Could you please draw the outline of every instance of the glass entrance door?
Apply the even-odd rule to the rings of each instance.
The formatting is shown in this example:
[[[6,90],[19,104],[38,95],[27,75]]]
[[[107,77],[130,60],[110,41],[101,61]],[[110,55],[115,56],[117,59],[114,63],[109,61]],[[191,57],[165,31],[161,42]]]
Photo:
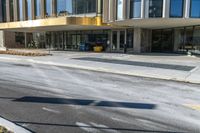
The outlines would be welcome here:
[[[112,31],[112,51],[117,51],[120,52],[118,51],[123,50],[125,42],[126,42],[125,35],[125,30],[115,30],[117,31]]]

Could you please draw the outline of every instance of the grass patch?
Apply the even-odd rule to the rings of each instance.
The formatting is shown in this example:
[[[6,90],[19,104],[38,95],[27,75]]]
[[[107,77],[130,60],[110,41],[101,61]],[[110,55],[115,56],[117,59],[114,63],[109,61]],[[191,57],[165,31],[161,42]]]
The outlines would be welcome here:
[[[5,54],[14,55],[27,56],[46,56],[50,54],[45,53],[30,52],[25,52],[10,50],[6,50],[8,51],[0,51],[0,54]]]
[[[0,126],[0,133],[15,133],[11,131],[10,131],[4,127],[2,126]]]

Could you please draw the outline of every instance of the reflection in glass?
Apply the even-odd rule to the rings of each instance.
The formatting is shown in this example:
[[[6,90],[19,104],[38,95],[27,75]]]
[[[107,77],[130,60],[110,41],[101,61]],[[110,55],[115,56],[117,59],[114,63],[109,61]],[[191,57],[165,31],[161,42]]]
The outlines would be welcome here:
[[[14,14],[13,10],[14,8],[14,4],[13,0],[10,0],[10,6],[9,4],[10,8],[10,21],[14,21]]]
[[[96,11],[96,0],[72,0],[73,14],[80,14],[91,13],[95,13]]]
[[[163,0],[149,0],[149,17],[154,18],[158,17],[162,17],[163,4]]]
[[[123,18],[123,0],[117,0],[117,18],[118,20],[122,20]]]
[[[131,0],[130,3],[130,18],[140,18],[141,16],[141,0]]]
[[[74,0],[57,0],[57,14],[60,16],[72,14],[72,1]]]
[[[52,0],[46,0],[46,14],[44,15],[49,16],[53,15],[52,14],[51,9],[52,4]]]
[[[31,20],[32,18],[32,14],[31,9],[32,11],[31,4],[31,0],[26,0],[27,6],[27,14],[28,20]]]
[[[184,1],[182,0],[171,0],[170,3],[170,17],[182,17],[183,15],[183,5]]]
[[[19,20],[22,21],[23,21],[23,0],[19,0]]]
[[[190,17],[196,18],[200,18],[200,0],[191,0],[191,6],[190,13]]]
[[[35,7],[36,11],[36,13],[35,11],[36,17],[40,17],[41,15],[41,5],[40,0],[35,0],[36,4],[35,2],[36,8]]]

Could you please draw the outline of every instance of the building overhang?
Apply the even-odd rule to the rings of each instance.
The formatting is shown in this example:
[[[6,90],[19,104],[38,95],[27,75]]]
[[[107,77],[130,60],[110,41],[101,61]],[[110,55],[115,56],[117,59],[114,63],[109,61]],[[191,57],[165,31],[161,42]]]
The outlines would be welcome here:
[[[0,30],[12,31],[31,32],[49,31],[62,30],[77,30],[92,29],[97,28],[95,29],[100,29],[104,28],[106,29],[110,28],[109,24],[102,23],[102,18],[100,17],[58,17],[56,18],[39,19],[35,20],[22,21],[14,22],[0,23]]]
[[[150,29],[154,29],[169,28],[180,27],[187,26],[200,25],[200,19],[186,18],[147,18],[145,19],[130,19],[119,21],[111,22],[110,24],[114,26],[117,26],[132,27],[145,28]]]

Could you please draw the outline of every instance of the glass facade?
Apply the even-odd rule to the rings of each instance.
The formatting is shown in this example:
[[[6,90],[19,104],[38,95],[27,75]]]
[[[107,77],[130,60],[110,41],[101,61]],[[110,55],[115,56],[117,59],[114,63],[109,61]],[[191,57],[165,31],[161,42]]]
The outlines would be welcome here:
[[[195,54],[197,53],[200,54],[200,26],[191,26],[189,27],[184,27],[167,29],[153,30],[152,33],[152,51],[155,52],[186,52],[190,51]]]
[[[184,0],[170,0],[170,17],[183,17],[183,10]]]
[[[95,13],[96,11],[97,6],[95,5],[97,4],[96,0],[72,0],[73,15],[74,14],[82,14],[91,13]]]
[[[131,0],[130,3],[130,18],[140,18],[141,16],[141,0]]]
[[[97,45],[100,45],[104,47],[104,51],[107,48],[108,34],[107,30],[98,30],[94,31],[63,31],[47,32],[46,35],[46,48],[49,47],[58,50],[83,50],[89,51],[93,50],[93,47]],[[82,49],[83,44],[85,47],[86,48]]]
[[[149,17],[152,18],[162,17],[163,7],[163,0],[149,0]]]
[[[35,12],[36,18],[40,18],[41,16],[41,1],[39,0],[35,0]]]
[[[57,15],[59,16],[68,15],[72,14],[72,6],[73,2],[71,2],[75,0],[57,0]]]
[[[195,18],[200,18],[200,0],[191,0],[190,13],[190,17]]]
[[[19,20],[22,21],[23,21],[23,0],[18,0],[19,4]]]
[[[45,12],[46,10],[45,15],[48,16],[52,16],[52,0],[46,0],[45,3],[46,1],[45,6]]]
[[[123,4],[124,0],[117,0],[117,18],[118,20],[122,20],[123,18]]]
[[[10,10],[10,20],[11,22],[14,21],[14,9],[13,11],[14,7],[14,1],[12,0],[10,0],[10,6],[9,4]]]
[[[27,10],[27,19],[30,20],[32,19],[32,10],[31,12],[32,9],[31,4],[32,6],[31,1],[32,0],[26,0]]]
[[[1,0],[0,3],[1,4],[0,7],[1,5],[0,12],[0,22],[5,22],[6,20],[6,0]]]

